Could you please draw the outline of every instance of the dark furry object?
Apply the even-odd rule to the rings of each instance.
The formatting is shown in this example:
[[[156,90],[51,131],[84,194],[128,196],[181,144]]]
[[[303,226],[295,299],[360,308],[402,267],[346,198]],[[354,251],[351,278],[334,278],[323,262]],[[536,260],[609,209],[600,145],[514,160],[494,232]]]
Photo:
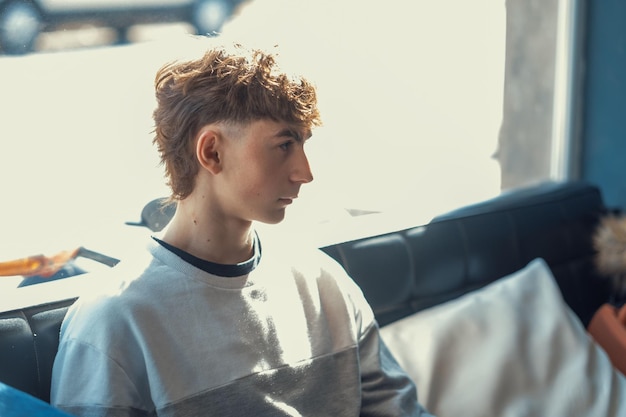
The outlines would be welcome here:
[[[597,254],[595,259],[597,268],[600,273],[609,277],[612,281],[613,290],[615,295],[622,296],[626,295],[626,216],[618,215],[611,215],[602,218],[594,235],[593,241]]]

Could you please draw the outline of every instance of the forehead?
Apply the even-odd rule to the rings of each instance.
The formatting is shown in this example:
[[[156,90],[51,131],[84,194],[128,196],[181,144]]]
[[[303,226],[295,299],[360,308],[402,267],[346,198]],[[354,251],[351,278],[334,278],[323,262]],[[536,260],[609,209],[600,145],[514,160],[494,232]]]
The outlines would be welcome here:
[[[291,123],[269,119],[257,119],[249,122],[241,123],[225,123],[224,128],[227,133],[234,136],[240,136],[249,133],[254,133],[263,134],[264,136],[281,137],[291,134],[293,136],[297,139],[305,140],[310,138],[312,135],[312,127],[309,125]]]

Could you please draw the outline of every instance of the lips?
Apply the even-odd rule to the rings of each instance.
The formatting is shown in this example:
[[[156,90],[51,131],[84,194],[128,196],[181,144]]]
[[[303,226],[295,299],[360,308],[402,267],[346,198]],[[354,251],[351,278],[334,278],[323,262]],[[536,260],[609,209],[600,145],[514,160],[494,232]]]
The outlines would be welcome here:
[[[286,204],[290,204],[292,203],[294,199],[299,198],[296,196],[292,196],[294,197],[283,197],[279,198],[279,201]]]

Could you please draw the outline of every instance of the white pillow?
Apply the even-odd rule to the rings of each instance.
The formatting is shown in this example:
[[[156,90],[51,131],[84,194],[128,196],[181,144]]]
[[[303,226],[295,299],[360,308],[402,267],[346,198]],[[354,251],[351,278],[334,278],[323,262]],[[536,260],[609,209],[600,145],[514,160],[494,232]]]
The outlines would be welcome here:
[[[564,301],[549,268],[542,259],[536,259],[523,269],[482,289],[400,320],[381,329],[381,336],[398,361],[417,384],[420,403],[437,417],[518,417],[522,416],[555,417],[587,416],[591,417],[626,416],[626,378],[614,369],[604,351],[590,339],[581,323]]]

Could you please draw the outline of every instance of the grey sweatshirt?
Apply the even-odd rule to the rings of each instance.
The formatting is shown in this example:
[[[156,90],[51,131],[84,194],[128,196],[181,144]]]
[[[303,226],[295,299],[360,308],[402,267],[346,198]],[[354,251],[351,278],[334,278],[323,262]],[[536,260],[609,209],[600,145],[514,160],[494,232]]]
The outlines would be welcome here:
[[[338,264],[319,251],[287,247],[263,247],[263,253],[243,275],[224,277],[199,269],[157,243],[151,241],[147,258],[118,266],[111,271],[111,285],[108,290],[80,298],[70,310],[62,325],[59,351],[54,364],[51,399],[53,405],[78,416],[421,416],[427,416],[417,402],[415,386],[399,366],[381,341],[373,314],[359,289]]]

